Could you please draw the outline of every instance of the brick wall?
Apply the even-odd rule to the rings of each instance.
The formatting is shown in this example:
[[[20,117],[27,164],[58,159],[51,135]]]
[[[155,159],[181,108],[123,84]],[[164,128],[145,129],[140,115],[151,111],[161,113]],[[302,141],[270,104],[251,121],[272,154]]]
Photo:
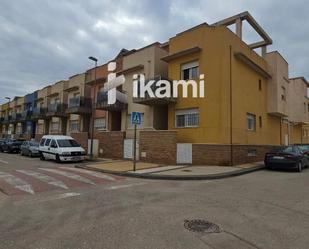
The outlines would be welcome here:
[[[231,165],[231,145],[222,145],[200,144],[192,144],[192,165],[214,165],[227,166]],[[237,165],[249,163],[254,162],[263,161],[266,153],[276,146],[266,145],[233,145],[233,165]]]
[[[222,145],[202,144],[192,144],[192,164],[195,165],[216,165],[225,166],[230,165],[230,145]]]
[[[149,162],[163,164],[171,164],[173,165],[176,164],[177,137],[176,139],[177,131],[163,131],[140,131],[140,138],[139,142],[140,154],[140,160],[145,162]],[[145,157],[142,157],[144,153]]]
[[[233,145],[233,159],[234,165],[236,165],[254,162],[263,161],[264,159],[265,154],[275,147],[276,146],[268,145]],[[255,153],[257,154],[255,155],[248,155],[248,152]]]
[[[99,140],[99,157],[108,158],[122,159],[123,157],[123,145],[124,141],[125,133],[120,131],[111,131],[109,132],[98,132],[94,134],[94,138]]]
[[[82,148],[84,148],[87,152],[88,144],[88,132],[77,132],[75,133],[71,132],[70,135],[73,138],[80,144],[81,144]]]

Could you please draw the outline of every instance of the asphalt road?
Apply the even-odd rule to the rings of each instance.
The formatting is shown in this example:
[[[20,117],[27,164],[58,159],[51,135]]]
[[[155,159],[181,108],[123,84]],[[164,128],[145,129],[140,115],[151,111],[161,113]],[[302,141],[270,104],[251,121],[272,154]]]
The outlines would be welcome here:
[[[52,162],[42,162],[37,159],[27,159],[14,155],[0,154],[0,174],[10,174],[21,178],[32,186],[34,193],[0,194],[0,248],[62,249],[97,248],[142,248],[165,249],[184,248],[249,249],[253,248],[276,249],[307,249],[309,244],[309,189],[308,184],[309,170],[305,170],[301,173],[273,171],[261,171],[237,177],[212,181],[164,181],[123,178],[105,182],[98,176],[90,176],[83,172],[73,172],[95,183],[78,183],[80,178],[68,180],[66,176],[41,170],[45,168],[65,172],[71,172],[66,167],[72,167],[71,164],[59,165]],[[66,184],[69,189],[51,189],[36,182],[31,180],[20,173],[16,174],[16,170],[30,170],[48,175]],[[198,233],[186,230],[184,226],[184,220],[200,219],[215,223],[220,227],[220,233]],[[70,185],[70,180],[76,183]]]

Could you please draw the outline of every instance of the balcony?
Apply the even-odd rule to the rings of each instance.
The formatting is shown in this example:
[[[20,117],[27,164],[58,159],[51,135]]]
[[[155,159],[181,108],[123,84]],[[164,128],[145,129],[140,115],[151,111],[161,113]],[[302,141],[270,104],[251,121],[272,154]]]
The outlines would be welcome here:
[[[21,121],[26,121],[31,119],[32,111],[28,110],[26,110],[22,113],[21,114]]]
[[[6,116],[5,115],[3,122],[1,123],[6,124],[7,124],[11,123],[12,119],[12,116],[10,115]]]
[[[21,113],[14,113],[16,112],[12,113],[12,116],[11,121],[16,123],[21,121]]]
[[[101,110],[110,111],[121,111],[126,109],[127,108],[126,93],[122,91],[118,91],[117,89],[116,102],[115,104],[108,104],[108,97],[107,92],[99,92],[97,95],[97,99],[96,108]]]
[[[169,82],[170,83],[171,91],[169,95],[172,97],[161,98],[156,97],[153,97],[149,96],[148,92],[146,92],[144,97],[133,97],[133,102],[135,103],[147,105],[152,105],[150,106],[157,105],[167,105],[171,103],[175,103],[176,101],[176,99],[171,96],[173,96],[173,91],[172,87],[173,87],[171,80],[168,79],[161,76],[158,76],[153,78],[145,80],[145,86],[149,81],[153,80],[155,82],[151,85],[151,89],[155,94],[156,89],[160,88],[155,84],[160,80],[164,80]],[[140,89],[140,87],[137,88]]]
[[[74,97],[69,99],[68,107],[66,111],[67,114],[91,114],[92,110],[91,109],[91,100],[92,99],[79,96],[78,97]]]
[[[53,103],[48,105],[48,108],[46,116],[51,117],[65,117],[67,116],[66,109],[67,109],[67,105],[58,103]]]
[[[34,107],[31,117],[31,119],[35,120],[40,119],[42,119],[46,118],[46,108],[36,107],[35,109]]]

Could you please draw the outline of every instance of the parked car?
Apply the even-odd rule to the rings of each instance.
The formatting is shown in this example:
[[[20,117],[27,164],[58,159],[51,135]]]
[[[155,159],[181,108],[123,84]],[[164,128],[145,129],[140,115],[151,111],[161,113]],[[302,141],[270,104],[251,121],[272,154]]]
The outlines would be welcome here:
[[[309,163],[309,156],[305,153],[302,151],[300,147],[295,145],[290,145],[292,146],[285,146],[279,147],[274,149],[268,153],[266,153],[264,162],[266,167],[270,169],[284,168],[295,169],[299,172],[301,172],[303,168],[308,167]]]
[[[6,139],[1,139],[0,142],[0,152],[4,151],[2,149],[2,145],[5,143]]]
[[[10,139],[8,140],[7,140],[2,144],[1,149],[4,152],[12,153],[15,152],[19,153],[20,151],[21,144],[26,140],[22,139]]]
[[[40,142],[39,147],[40,158],[41,160],[50,159],[58,161],[56,162],[71,161],[83,161],[85,158],[86,154],[85,150],[81,147],[81,145],[76,142],[73,138],[69,136],[50,135],[47,135],[43,136]]]
[[[303,153],[309,156],[309,144],[295,144],[295,146],[298,146]]]
[[[22,144],[20,149],[21,153],[22,156],[26,155],[31,157],[40,155],[39,150],[39,143],[35,141],[24,141]]]

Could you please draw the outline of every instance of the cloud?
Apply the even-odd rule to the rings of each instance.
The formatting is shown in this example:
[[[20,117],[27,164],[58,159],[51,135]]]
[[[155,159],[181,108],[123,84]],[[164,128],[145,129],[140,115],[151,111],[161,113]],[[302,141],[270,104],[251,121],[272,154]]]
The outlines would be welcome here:
[[[271,49],[280,51],[289,62],[291,76],[305,75],[309,79],[309,60],[308,51],[309,33],[305,32],[309,19],[307,14],[308,2],[304,0],[295,1],[263,0],[259,1],[245,0],[218,1],[208,0],[198,0],[194,1],[182,0],[159,1],[143,0],[120,0],[116,2],[111,0],[61,0],[57,1],[43,0],[38,1],[32,0],[1,0],[0,8],[0,103],[3,103],[3,96],[9,96],[22,95],[44,86],[78,73],[85,71],[93,65],[87,58],[91,55],[98,57],[101,64],[115,56],[121,48],[139,48],[155,41],[165,42],[170,37],[181,31],[203,22],[212,23],[224,18],[238,13],[248,9],[274,40],[274,44]],[[247,30],[246,40],[251,41],[257,38]]]

